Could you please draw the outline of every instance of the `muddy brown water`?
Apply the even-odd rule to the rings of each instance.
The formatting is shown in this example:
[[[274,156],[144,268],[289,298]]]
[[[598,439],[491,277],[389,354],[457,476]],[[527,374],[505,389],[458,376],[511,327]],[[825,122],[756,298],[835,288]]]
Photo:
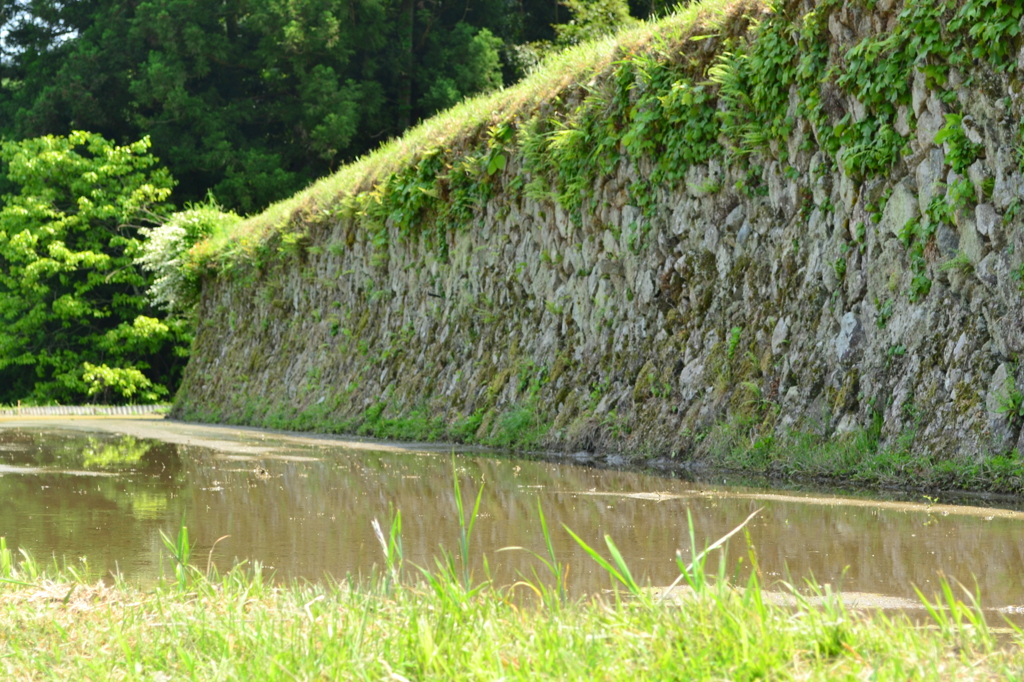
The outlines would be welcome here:
[[[684,482],[640,472],[604,470],[554,462],[513,459],[479,451],[379,443],[177,423],[153,418],[62,418],[0,419],[0,536],[39,559],[79,564],[84,556],[93,575],[119,571],[130,580],[149,581],[170,568],[159,531],[174,534],[183,518],[195,545],[193,562],[225,569],[237,560],[259,561],[278,578],[316,579],[368,573],[383,562],[370,522],[377,518],[386,527],[393,510],[401,510],[405,559],[426,566],[445,548],[456,551],[458,533],[452,477],[453,458],[467,506],[483,484],[480,514],[472,540],[476,575],[483,578],[485,559],[496,582],[509,584],[541,567],[526,551],[497,551],[513,545],[544,552],[537,508],[539,500],[551,528],[559,560],[569,565],[569,590],[576,595],[610,588],[611,583],[561,527],[565,524],[593,546],[604,549],[603,535],[611,535],[635,574],[654,586],[668,585],[678,576],[675,555],[690,556],[688,511],[701,548],[723,536],[759,507],[764,510],[748,525],[750,548],[741,533],[728,544],[727,567],[741,581],[749,572],[751,546],[765,582],[814,580],[885,606],[917,601],[914,585],[931,595],[942,574],[977,588],[983,604],[1019,619],[1024,601],[1024,515],[1016,509],[870,499]]]

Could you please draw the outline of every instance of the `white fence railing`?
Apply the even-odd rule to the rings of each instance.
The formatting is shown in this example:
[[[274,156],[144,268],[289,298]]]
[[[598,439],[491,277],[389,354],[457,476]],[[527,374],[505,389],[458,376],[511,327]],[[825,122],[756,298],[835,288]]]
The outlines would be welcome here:
[[[0,417],[37,416],[120,416],[141,415],[167,412],[171,406],[164,404],[159,405],[136,405],[114,406],[93,405],[77,406],[44,406],[0,408]]]

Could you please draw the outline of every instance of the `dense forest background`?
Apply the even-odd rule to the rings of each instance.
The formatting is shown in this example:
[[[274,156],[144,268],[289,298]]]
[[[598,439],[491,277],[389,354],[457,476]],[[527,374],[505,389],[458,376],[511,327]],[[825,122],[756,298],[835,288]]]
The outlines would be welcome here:
[[[587,36],[587,26],[602,31],[630,16],[641,18],[666,10],[665,0],[536,0],[5,0],[0,3],[0,135],[10,141],[87,129],[121,145],[149,136],[154,154],[177,181],[173,196],[177,204],[203,199],[210,191],[226,209],[247,213],[259,210],[467,96],[515,82],[534,65],[544,52]]]
[[[0,405],[22,401],[39,404],[153,402],[173,396],[188,358],[199,286],[177,266],[179,256],[208,235],[283,198],[463,98],[513,83],[534,69],[546,54],[669,9],[664,0],[0,0]]]

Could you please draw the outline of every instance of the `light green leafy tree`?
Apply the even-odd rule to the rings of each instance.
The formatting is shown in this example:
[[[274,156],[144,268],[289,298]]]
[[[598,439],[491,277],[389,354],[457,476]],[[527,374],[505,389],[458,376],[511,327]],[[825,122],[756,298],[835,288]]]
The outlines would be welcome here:
[[[169,211],[168,199],[174,180],[149,152],[149,138],[124,146],[113,145],[98,134],[77,131],[67,136],[47,136],[3,144],[0,153],[8,180],[18,191],[5,197],[0,213],[0,403],[26,399],[37,402],[153,402],[176,386],[187,357],[189,337],[186,321],[162,318],[145,296],[151,279],[136,262],[141,249],[141,226],[158,223]]]

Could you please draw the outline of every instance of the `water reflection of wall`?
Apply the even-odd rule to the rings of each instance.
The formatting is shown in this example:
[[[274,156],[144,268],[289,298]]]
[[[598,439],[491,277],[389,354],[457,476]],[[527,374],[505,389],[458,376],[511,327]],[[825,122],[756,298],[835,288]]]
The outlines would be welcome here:
[[[115,476],[83,477],[49,473],[0,476],[0,534],[42,558],[88,556],[93,567],[110,571],[116,563],[129,574],[154,576],[162,550],[158,530],[174,532],[184,513],[201,565],[217,538],[228,535],[212,555],[222,569],[234,558],[260,559],[285,578],[365,573],[382,558],[370,524],[375,517],[386,525],[394,508],[402,511],[404,549],[409,560],[426,566],[444,548],[455,549],[457,531],[450,456],[347,451],[327,448],[292,451],[317,461],[253,460],[228,459],[208,448],[151,444],[123,470],[112,464],[101,471]],[[970,584],[975,575],[987,604],[1024,603],[1024,592],[1017,568],[1024,563],[1024,553],[1015,536],[1021,522],[1009,518],[930,514],[918,511],[729,497],[691,484],[634,473],[483,457],[459,457],[457,464],[467,506],[482,480],[485,488],[473,544],[484,553],[496,580],[506,583],[540,565],[525,552],[494,553],[498,548],[516,545],[543,552],[536,506],[541,501],[561,560],[570,565],[570,582],[575,592],[605,588],[610,584],[560,526],[566,524],[592,544],[603,548],[602,535],[610,533],[636,573],[662,585],[676,578],[675,550],[688,548],[687,510],[693,515],[699,543],[711,542],[730,530],[760,505],[766,508],[748,528],[762,571],[769,580],[784,577],[787,565],[796,580],[812,573],[822,582],[842,583],[844,588],[912,596],[914,583],[928,590],[939,569]],[[89,441],[7,438],[1,442],[24,448],[0,449],[0,463],[64,468]],[[748,553],[741,535],[731,544],[729,566]],[[663,498],[629,497],[658,491],[666,493]],[[475,571],[482,577],[484,567],[478,554]],[[266,468],[269,478],[256,475],[256,465]]]
[[[259,482],[247,472],[235,472],[247,482],[226,485],[214,494],[193,486],[193,509],[202,516],[201,545],[208,546],[221,534],[232,533],[221,554],[242,553],[244,548],[264,548],[266,559],[285,575],[317,575],[327,570],[337,576],[363,570],[380,561],[380,550],[369,526],[372,519],[388,520],[390,507],[402,509],[405,555],[417,563],[428,562],[442,544],[452,550],[458,533],[448,457],[361,453],[356,457],[327,457],[319,463],[265,463],[273,478]],[[592,563],[561,529],[562,522],[599,547],[603,533],[611,535],[637,573],[663,584],[675,578],[674,553],[689,546],[686,511],[691,510],[700,542],[710,542],[731,529],[760,504],[753,500],[699,495],[693,485],[633,473],[600,471],[570,466],[479,458],[458,461],[467,503],[481,478],[486,486],[475,537],[477,547],[484,550],[496,579],[507,581],[536,565],[525,553],[492,553],[501,546],[520,545],[541,552],[543,547],[535,504],[540,497],[562,560],[572,565],[570,575],[576,590],[607,588],[608,578],[593,571]],[[761,516],[748,527],[763,572],[771,579],[784,577],[787,565],[796,579],[812,573],[822,582],[842,583],[845,588],[913,596],[912,584],[927,588],[939,569],[968,583],[976,575],[983,592],[993,601],[1021,601],[1022,588],[1016,568],[1024,557],[1013,536],[1018,521],[853,507],[767,502]],[[645,493],[657,490],[692,494],[691,498],[658,500],[584,494],[588,492]],[[748,552],[741,537],[731,544],[731,565]],[[199,467],[197,473],[227,478],[212,467]]]

